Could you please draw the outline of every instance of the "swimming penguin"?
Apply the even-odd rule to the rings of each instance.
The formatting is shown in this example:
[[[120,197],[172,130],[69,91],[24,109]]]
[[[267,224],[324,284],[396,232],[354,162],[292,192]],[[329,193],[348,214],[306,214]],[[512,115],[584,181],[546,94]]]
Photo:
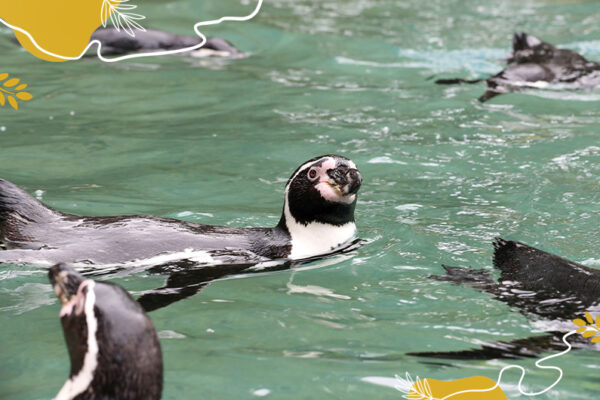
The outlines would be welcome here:
[[[92,33],[90,40],[97,40],[102,43],[101,54],[106,55],[117,55],[140,51],[149,52],[153,51],[172,50],[195,46],[201,42],[201,38],[197,36],[193,37],[173,34],[159,30],[149,29],[145,31],[135,31],[135,36],[131,36],[125,31],[110,27],[103,28],[101,27]],[[238,58],[247,57],[246,53],[241,52],[225,39],[217,37],[210,37],[202,47],[198,49],[176,54],[194,57],[219,57]]]
[[[519,309],[525,315],[536,315],[553,322],[551,330],[546,335],[506,342],[487,343],[479,349],[451,352],[410,353],[418,356],[459,359],[479,359],[533,357],[544,351],[563,349],[562,335],[574,327],[570,321],[586,311],[597,309],[600,304],[600,270],[587,267],[522,243],[497,238],[494,244],[494,267],[501,271],[498,282],[494,281],[489,272],[470,268],[443,266],[446,272],[444,276],[431,276],[431,278],[442,281],[448,281],[490,293],[497,299]],[[577,337],[568,340],[575,341],[574,348],[590,345],[584,341],[577,342]],[[559,328],[564,325],[565,331]]]
[[[173,261],[192,258],[200,253],[205,259],[199,264],[254,264],[264,261],[284,259],[304,259],[332,253],[352,244],[356,234],[354,212],[362,179],[356,165],[344,156],[326,155],[308,160],[296,170],[286,184],[283,210],[279,223],[274,228],[245,228],[204,225],[174,219],[136,215],[101,217],[78,216],[57,211],[43,204],[12,183],[0,179],[0,244],[5,250],[0,252],[0,262],[43,264],[66,262],[84,264],[91,267],[110,264],[123,265],[133,261],[149,260],[146,265],[156,265],[160,257]]]
[[[525,88],[543,88],[551,84],[558,84],[570,89],[594,88],[600,85],[600,63],[586,60],[583,56],[571,50],[565,49],[559,49],[554,46],[526,33],[515,33],[513,37],[513,51],[507,60],[507,67],[492,77],[485,79],[487,90],[478,100],[484,102],[498,95],[515,91]],[[476,83],[482,81],[482,79],[467,80],[458,78],[452,79],[439,79],[434,82],[440,84]]]
[[[123,288],[114,284],[86,279],[72,268],[62,263],[49,268],[49,278],[54,290],[62,305],[60,317],[71,363],[70,375],[54,400],[160,400],[163,384],[163,368],[161,348],[156,332],[151,321],[138,304]]]

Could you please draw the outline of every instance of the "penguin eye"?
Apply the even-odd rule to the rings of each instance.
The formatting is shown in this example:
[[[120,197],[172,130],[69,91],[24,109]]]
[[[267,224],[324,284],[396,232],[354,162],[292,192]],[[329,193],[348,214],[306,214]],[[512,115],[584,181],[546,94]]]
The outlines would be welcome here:
[[[317,177],[318,173],[316,169],[314,167],[309,170],[307,175],[310,180],[315,180]]]

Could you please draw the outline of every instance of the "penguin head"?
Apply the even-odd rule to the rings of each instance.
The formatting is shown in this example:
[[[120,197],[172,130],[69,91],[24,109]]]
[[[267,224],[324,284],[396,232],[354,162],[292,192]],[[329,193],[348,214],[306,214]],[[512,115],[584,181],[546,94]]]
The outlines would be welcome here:
[[[309,160],[301,165],[292,175],[288,181],[285,189],[284,210],[279,226],[287,231],[291,237],[292,250],[291,258],[309,257],[325,253],[346,242],[354,236],[356,230],[354,223],[354,212],[357,200],[357,193],[362,183],[362,177],[355,164],[350,159],[337,155],[324,155]]]
[[[91,335],[91,342],[95,342],[95,332],[91,333],[89,327],[88,313],[91,305],[93,314],[94,299],[91,293],[94,282],[85,278],[71,267],[61,263],[50,268],[48,274],[55,293],[59,299],[62,305],[60,313],[61,322],[71,361],[70,377],[77,376],[83,370],[90,369],[84,366],[86,354],[92,354],[92,359],[96,358],[97,350],[89,347]],[[73,393],[71,388],[60,392],[56,399],[72,399],[79,393]],[[63,387],[73,387],[73,378],[68,380]],[[84,382],[86,387],[92,382]]]
[[[65,400],[84,398],[105,398],[125,400],[142,399],[159,400],[162,390],[162,355],[156,332],[150,320],[143,311],[140,305],[120,286],[106,282],[98,282],[85,278],[71,267],[64,264],[59,264],[49,268],[49,278],[55,292],[62,304],[60,316],[71,364],[70,377],[55,398]]]
[[[293,219],[300,224],[306,225],[312,222],[318,222],[333,225],[341,225],[354,221],[354,210],[357,198],[357,194],[362,182],[360,173],[352,161],[344,157],[336,155],[325,155],[308,160],[296,170],[288,181],[285,191],[285,202]]]
[[[82,308],[87,292],[84,287],[81,287],[85,279],[82,275],[72,268],[63,263],[60,263],[50,268],[48,274],[55,293],[61,302],[62,306],[61,313],[61,317],[72,314],[76,305],[78,308],[78,316],[82,313]]]

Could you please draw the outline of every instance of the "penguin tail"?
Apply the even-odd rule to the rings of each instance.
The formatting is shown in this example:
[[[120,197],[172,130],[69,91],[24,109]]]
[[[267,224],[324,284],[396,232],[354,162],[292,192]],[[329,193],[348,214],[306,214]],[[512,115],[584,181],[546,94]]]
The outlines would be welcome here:
[[[16,216],[21,217],[20,220],[30,222],[42,222],[47,220],[57,213],[42,203],[14,184],[6,180],[0,178],[0,228],[5,224],[8,219]]]
[[[541,40],[534,36],[523,32],[515,32],[513,36],[513,51],[515,52],[523,50],[530,49],[543,43]]]

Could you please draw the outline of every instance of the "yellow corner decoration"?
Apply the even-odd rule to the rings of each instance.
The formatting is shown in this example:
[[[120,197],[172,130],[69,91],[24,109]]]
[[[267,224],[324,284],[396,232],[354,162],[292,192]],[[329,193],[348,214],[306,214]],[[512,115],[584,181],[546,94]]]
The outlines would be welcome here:
[[[585,312],[585,319],[579,318],[573,319],[573,323],[579,328],[563,334],[562,340],[567,348],[561,352],[547,356],[535,362],[537,368],[551,369],[560,373],[552,384],[540,391],[531,393],[523,390],[521,385],[525,375],[525,369],[517,365],[510,365],[503,367],[498,376],[498,383],[489,378],[481,376],[469,377],[451,381],[443,381],[432,379],[421,379],[417,377],[415,382],[408,372],[405,378],[396,376],[399,383],[395,388],[405,394],[405,398],[409,400],[476,400],[480,399],[493,400],[507,400],[506,396],[499,387],[503,372],[509,369],[519,369],[522,374],[517,386],[520,393],[525,396],[534,397],[542,394],[550,390],[562,380],[563,372],[559,367],[550,365],[541,365],[544,361],[565,355],[572,349],[572,345],[566,340],[569,336],[579,333],[582,337],[590,339],[591,343],[600,343],[600,316],[593,317],[589,312]]]
[[[596,343],[600,342],[600,316],[596,316],[594,324],[594,319],[589,312],[585,312],[585,320],[578,318],[573,320],[573,323],[579,327],[576,332],[581,334],[585,338],[591,338],[591,343]]]
[[[432,379],[421,379],[414,383],[406,397],[409,400],[444,400],[448,399],[455,400],[507,400],[506,396],[496,383],[496,382],[489,378],[481,376],[475,376],[449,381],[444,381]]]
[[[7,101],[10,106],[16,110],[18,109],[19,105],[17,99],[21,101],[29,101],[34,97],[28,92],[24,91],[28,85],[24,83],[21,83],[20,79],[16,78],[9,78],[9,73],[0,73],[0,82],[4,82],[0,86],[0,106],[4,106]]]
[[[115,7],[109,7],[106,11],[105,0],[63,0],[59,1],[37,0],[5,1],[0,10],[0,17],[11,25],[23,29],[33,37],[37,45],[48,52],[65,57],[78,57],[87,46],[91,35],[103,22],[101,17],[108,18]],[[36,47],[27,35],[15,30],[16,38],[25,49],[37,57],[45,60],[58,62],[67,60],[47,54]],[[111,5],[118,5],[119,0],[110,0]]]

